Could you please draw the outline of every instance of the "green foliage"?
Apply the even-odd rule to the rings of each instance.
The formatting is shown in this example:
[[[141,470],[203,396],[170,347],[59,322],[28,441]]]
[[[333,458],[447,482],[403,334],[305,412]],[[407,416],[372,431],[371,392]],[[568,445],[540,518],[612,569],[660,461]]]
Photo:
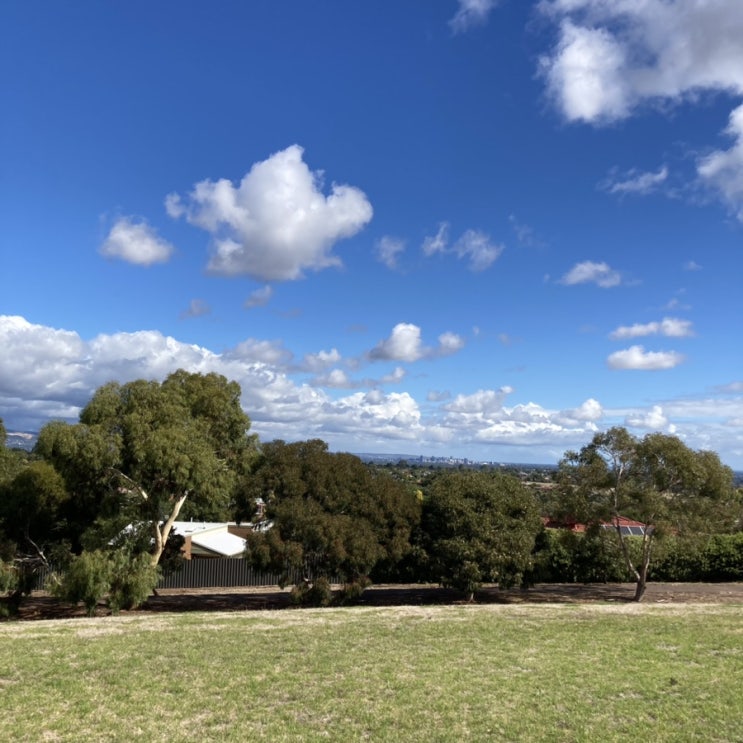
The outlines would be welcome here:
[[[306,581],[302,581],[293,586],[290,593],[291,602],[296,605],[320,607],[329,606],[333,601],[333,594],[331,585],[327,578],[321,576],[312,582]]]
[[[108,606],[114,614],[123,609],[135,608],[145,601],[157,585],[159,574],[157,567],[152,565],[146,553],[135,555],[122,550],[96,550],[89,552],[83,552],[78,556],[73,557],[61,576],[51,587],[52,594],[63,601],[75,604],[80,602],[84,604],[89,615],[93,615],[98,604],[105,598]]]
[[[431,578],[446,586],[454,587],[470,596],[485,582],[496,582],[504,588],[517,584],[531,567],[531,557],[541,524],[533,496],[516,478],[496,473],[458,472],[437,476],[426,491],[421,522],[423,543],[428,557]]]
[[[88,614],[92,617],[98,604],[109,590],[112,574],[111,563],[105,552],[100,551],[82,553],[73,559],[59,581],[52,585],[52,594],[63,601],[75,604],[83,602]]]
[[[158,567],[152,565],[147,553],[133,554],[120,550],[108,554],[111,569],[107,603],[113,613],[138,607],[150,596],[157,585],[159,578],[159,572]]]
[[[68,496],[63,479],[49,462],[35,461],[26,466],[0,488],[0,519],[3,523],[6,535],[24,549],[43,549],[49,543],[63,538],[65,534],[63,515]]]
[[[733,488],[733,472],[712,452],[690,450],[678,437],[655,433],[638,440],[622,428],[613,428],[596,436],[578,452],[567,452],[560,465],[558,479],[562,513],[589,524],[614,523],[622,516],[642,522],[646,527],[639,552],[633,555],[634,543],[615,528],[614,533],[628,569],[636,581],[636,599],[640,600],[645,590],[655,543],[667,535],[708,534],[733,530],[740,517],[740,502]]]
[[[702,539],[683,539],[675,537],[667,540],[662,554],[658,558],[652,569],[652,579],[663,581],[702,581],[707,582],[730,581],[743,581],[743,531],[733,534],[718,534]]]
[[[110,520],[125,513],[134,522],[149,521],[156,539],[155,560],[167,535],[158,526],[170,517],[222,520],[231,517],[238,484],[247,471],[255,450],[255,440],[247,434],[251,421],[240,407],[240,386],[216,374],[201,375],[178,371],[161,382],[140,380],[122,385],[112,382],[98,389],[81,414],[79,425],[52,423],[42,429],[36,449],[37,453],[54,464],[63,475],[71,496],[68,517],[79,535],[97,519]]]
[[[420,505],[413,490],[379,470],[372,470],[354,455],[329,453],[324,442],[316,440],[289,444],[279,441],[266,444],[243,492],[243,516],[253,514],[255,500],[260,497],[266,502],[266,517],[274,524],[267,532],[248,535],[247,557],[253,566],[286,575],[293,570],[304,571],[310,582],[319,578],[334,579],[351,584],[365,579],[377,564],[398,562],[409,552],[411,531],[419,519]]]

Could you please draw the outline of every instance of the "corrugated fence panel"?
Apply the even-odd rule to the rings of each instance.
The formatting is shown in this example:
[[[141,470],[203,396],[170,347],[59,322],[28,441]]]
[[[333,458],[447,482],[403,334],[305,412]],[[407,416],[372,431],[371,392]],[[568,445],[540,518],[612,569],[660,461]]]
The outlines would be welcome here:
[[[196,588],[229,587],[248,587],[277,586],[280,579],[279,575],[254,570],[245,560],[232,558],[198,558],[182,562],[182,566],[176,571],[160,579],[159,588]],[[301,571],[294,571],[289,577],[289,585],[297,582],[303,578]]]
[[[244,559],[234,558],[198,558],[184,561],[179,569],[168,575],[161,578],[158,584],[158,588],[186,589],[191,588],[261,587],[279,586],[280,575],[254,570]],[[301,581],[305,576],[310,577],[313,570],[304,571],[296,570],[289,573],[287,585],[292,585]],[[44,587],[51,571],[43,567],[38,573],[35,587],[38,591]],[[337,578],[330,582],[339,582]]]

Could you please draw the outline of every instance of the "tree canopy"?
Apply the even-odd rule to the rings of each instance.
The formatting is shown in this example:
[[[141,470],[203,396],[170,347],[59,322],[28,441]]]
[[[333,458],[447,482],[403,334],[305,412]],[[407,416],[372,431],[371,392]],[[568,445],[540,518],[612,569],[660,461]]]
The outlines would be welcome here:
[[[409,551],[411,530],[418,519],[419,504],[413,490],[394,480],[381,470],[372,471],[358,457],[343,453],[330,453],[324,441],[313,440],[291,444],[278,441],[263,444],[261,456],[249,479],[249,485],[244,494],[244,515],[251,515],[256,498],[262,498],[266,504],[266,516],[273,526],[266,531],[249,535],[248,558],[255,566],[285,574],[290,570],[304,570],[309,578],[337,578],[347,584],[365,582],[374,566],[383,561],[397,562]]]
[[[518,582],[529,567],[536,536],[542,526],[534,496],[513,476],[469,471],[447,473],[436,477],[426,490],[421,523],[425,548],[429,558],[432,578],[444,585],[453,587],[471,596],[485,582],[496,582],[505,588]]]
[[[140,522],[149,523],[154,537],[153,564],[157,564],[175,519],[181,514],[204,520],[216,520],[228,517],[233,506],[240,474],[247,469],[255,448],[254,438],[248,435],[250,420],[240,407],[240,385],[216,374],[195,374],[179,370],[161,382],[140,380],[124,384],[111,382],[98,389],[82,412],[79,424],[49,423],[40,433],[36,452],[54,465],[65,479],[70,497],[69,519],[81,530],[95,519],[122,513]]]
[[[620,426],[598,434],[578,452],[567,452],[561,462],[558,477],[563,512],[587,523],[601,523],[613,529],[628,568],[636,580],[635,600],[640,600],[644,594],[655,541],[668,533],[705,535],[732,530],[740,522],[740,503],[736,495],[732,470],[721,463],[715,452],[690,450],[677,436],[653,433],[639,440]],[[637,520],[645,525],[638,556],[631,549],[631,540],[621,528],[621,517]]]

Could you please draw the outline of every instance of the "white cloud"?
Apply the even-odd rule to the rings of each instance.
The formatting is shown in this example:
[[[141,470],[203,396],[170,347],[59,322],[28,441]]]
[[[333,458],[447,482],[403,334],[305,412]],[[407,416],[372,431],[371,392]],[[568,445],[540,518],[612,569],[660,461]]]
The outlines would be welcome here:
[[[491,242],[490,236],[480,231],[472,230],[466,230],[452,248],[460,258],[465,258],[469,260],[469,267],[472,271],[479,272],[489,268],[505,249],[502,245],[497,245]]]
[[[282,341],[272,341],[247,338],[225,353],[227,359],[253,363],[257,362],[274,366],[284,366],[291,361],[293,354],[283,346]]]
[[[149,266],[156,263],[163,263],[168,261],[174,251],[174,247],[169,243],[158,236],[155,230],[144,221],[136,221],[131,217],[122,217],[116,221],[99,250],[102,255],[108,258],[117,258],[136,265]]]
[[[443,221],[439,226],[437,233],[433,236],[427,236],[422,245],[422,251],[426,257],[439,253],[443,253],[447,252],[448,246],[449,223]]]
[[[270,301],[273,296],[274,290],[269,284],[253,291],[244,302],[244,308],[249,309],[265,306]]]
[[[561,278],[559,283],[566,285],[575,285],[585,283],[594,283],[603,288],[609,288],[617,286],[621,283],[621,274],[617,271],[613,269],[605,262],[598,262],[586,261],[577,264]]]
[[[487,20],[489,13],[496,7],[498,0],[458,0],[459,5],[456,15],[448,22],[454,33],[462,33],[475,26],[484,24]]]
[[[690,321],[677,318],[667,317],[660,321],[656,321],[645,324],[635,324],[631,326],[622,326],[611,332],[609,337],[614,340],[634,338],[651,335],[660,335],[668,337],[688,337],[693,336],[692,323]]]
[[[702,266],[696,262],[692,260],[685,262],[683,268],[687,271],[698,271],[702,270]]]
[[[370,358],[378,360],[389,360],[414,362],[424,357],[425,351],[422,341],[420,327],[409,323],[398,323],[393,329],[389,338],[380,342],[370,353]]]
[[[621,179],[616,179],[613,175],[602,185],[609,193],[622,195],[627,194],[632,194],[645,195],[654,191],[662,184],[666,181],[669,173],[668,168],[664,165],[656,172],[640,172],[632,170],[625,174]]]
[[[539,9],[558,25],[558,41],[551,53],[541,59],[541,68],[551,96],[567,120],[602,123],[627,117],[640,103],[660,101],[676,103],[706,90],[743,94],[743,3],[731,0],[542,0]]]
[[[343,370],[332,370],[327,376],[327,390],[293,379],[291,375],[305,373],[279,341],[248,340],[220,354],[152,331],[103,335],[84,341],[77,333],[30,323],[22,317],[0,317],[0,414],[9,430],[34,431],[51,418],[74,420],[97,387],[110,380],[161,379],[179,367],[194,372],[217,372],[241,384],[242,402],[262,440],[322,438],[335,448],[347,451],[436,452],[505,461],[556,461],[567,448],[575,449],[588,442],[598,426],[659,424],[662,416],[677,421],[678,434],[691,446],[719,451],[724,459],[743,460],[743,397],[739,380],[714,391],[720,397],[692,398],[651,402],[648,407],[608,410],[592,397],[570,410],[554,410],[533,401],[504,405],[516,392],[511,386],[451,396],[448,392],[429,393],[424,414],[415,398],[407,390],[388,394],[377,388],[335,398],[329,392],[354,386],[401,382],[406,374],[400,366],[378,380],[351,380]],[[336,349],[312,355],[321,363],[342,361]],[[676,431],[670,424],[663,430]]]
[[[488,234],[478,230],[467,229],[453,245],[449,248],[449,225],[445,222],[441,222],[436,235],[425,237],[422,247],[423,254],[428,257],[437,254],[455,253],[458,258],[468,260],[470,270],[477,272],[483,271],[491,266],[504,250],[504,246],[493,242]]]
[[[165,198],[168,214],[174,218],[185,217],[188,222],[209,232],[213,237],[208,268],[213,273],[230,276],[247,275],[262,280],[291,280],[301,278],[307,269],[317,270],[340,265],[340,259],[332,253],[333,246],[340,240],[357,234],[372,219],[372,207],[364,193],[353,186],[333,184],[329,196],[322,192],[321,174],[310,170],[303,160],[303,149],[296,144],[254,165],[237,186],[225,178],[215,181],[205,180],[197,183],[185,200],[174,193]]]
[[[315,373],[322,371],[335,364],[341,362],[341,354],[334,348],[329,351],[322,350],[314,354],[305,354],[303,361],[303,369]]]
[[[654,405],[650,410],[639,413],[628,415],[624,421],[627,426],[652,430],[662,430],[668,428],[669,422],[660,405]]]
[[[205,316],[211,313],[211,308],[208,303],[201,299],[195,298],[190,301],[188,308],[181,313],[181,318],[192,318]]]
[[[376,244],[377,259],[390,269],[396,269],[398,265],[398,257],[405,249],[405,241],[400,239],[389,236],[383,236]]]
[[[702,181],[708,186],[717,192],[739,220],[743,222],[743,104],[731,112],[729,124],[726,130],[727,134],[735,140],[730,149],[715,151],[700,159],[697,164],[697,171]]]
[[[673,368],[684,362],[684,356],[674,351],[660,352],[645,351],[644,346],[636,345],[626,349],[612,353],[607,360],[607,364],[611,369],[626,370],[664,370]]]
[[[463,348],[465,344],[464,339],[460,336],[451,332],[442,333],[438,338],[439,342],[439,355],[449,355],[457,352]]]
[[[439,347],[433,348],[424,346],[421,336],[421,329],[416,325],[408,323],[398,323],[393,329],[390,336],[386,339],[379,342],[368,354],[371,360],[388,360],[408,362],[413,362],[426,358],[449,355],[455,353],[464,347],[464,340],[456,334],[449,332],[444,333],[439,336]]]

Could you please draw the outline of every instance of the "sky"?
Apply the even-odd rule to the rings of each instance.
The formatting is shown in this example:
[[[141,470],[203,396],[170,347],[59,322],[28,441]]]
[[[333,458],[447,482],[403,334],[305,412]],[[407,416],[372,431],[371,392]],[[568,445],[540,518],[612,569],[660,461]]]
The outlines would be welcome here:
[[[8,432],[35,432],[51,419],[74,421],[97,387],[111,380],[162,379],[177,369],[221,374],[241,384],[243,405],[260,440],[322,438],[335,451],[466,457],[481,461],[553,463],[609,426],[625,426],[638,437],[654,432],[677,435],[692,448],[716,450],[726,464],[743,470],[743,299],[743,3],[737,0],[419,0],[93,1],[5,0],[0,7],[0,412]]]

